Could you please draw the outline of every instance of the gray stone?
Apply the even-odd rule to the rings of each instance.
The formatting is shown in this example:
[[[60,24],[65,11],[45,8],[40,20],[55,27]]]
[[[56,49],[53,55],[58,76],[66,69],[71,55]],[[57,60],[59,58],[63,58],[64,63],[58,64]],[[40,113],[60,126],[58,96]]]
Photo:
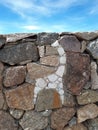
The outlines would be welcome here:
[[[93,103],[98,102],[98,92],[93,90],[85,90],[78,96],[77,97],[78,104],[83,105]]]
[[[74,117],[68,122],[69,126],[72,126],[77,124],[77,119],[78,118]]]
[[[3,94],[1,90],[0,91],[0,109],[2,109],[4,105],[5,102]]]
[[[58,39],[59,35],[58,33],[39,33],[37,39],[37,44],[40,45],[50,45]]]
[[[40,113],[32,111],[27,111],[24,115],[22,119],[21,119],[19,123],[20,123],[20,124],[24,130],[41,130],[47,127],[48,123],[48,118],[41,115]]]
[[[0,61],[1,61],[8,64],[12,65],[19,64],[25,64],[31,61],[37,61],[39,59],[39,55],[38,50],[36,46],[31,44],[32,43],[24,43],[22,44],[15,45],[13,46],[4,48],[0,50]]]
[[[47,45],[46,48],[45,54],[46,56],[51,55],[58,55],[58,53],[57,49],[51,46]]]
[[[36,103],[35,110],[40,111],[51,109],[60,108],[62,105],[60,98],[60,96],[56,90],[54,89],[45,89],[41,90],[38,94],[38,95]]]
[[[3,78],[3,73],[4,67],[3,63],[0,62],[0,90],[2,90],[2,83],[3,81],[2,82]]]
[[[87,50],[90,52],[94,59],[98,59],[98,38],[95,40],[90,42],[87,47]]]
[[[0,49],[6,42],[6,37],[2,35],[0,35]]]
[[[81,51],[82,53],[86,50],[87,46],[87,42],[83,40],[81,43]]]
[[[18,130],[18,127],[16,123],[15,125],[15,120],[7,113],[3,111],[0,111],[0,130]]]

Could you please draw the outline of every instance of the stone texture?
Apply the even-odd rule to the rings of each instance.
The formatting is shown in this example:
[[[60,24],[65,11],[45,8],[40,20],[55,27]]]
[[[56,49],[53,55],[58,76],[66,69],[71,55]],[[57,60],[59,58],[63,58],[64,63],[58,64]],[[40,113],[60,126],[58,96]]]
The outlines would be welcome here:
[[[91,40],[96,39],[94,38],[98,37],[98,33],[96,32],[78,32],[74,34],[80,39],[83,39],[88,41]]]
[[[35,108],[37,111],[41,111],[49,109],[53,109],[58,108],[62,106],[59,94],[58,93],[55,89],[44,89],[38,93],[38,95]]]
[[[7,69],[6,69],[5,73],[4,80],[3,82],[5,87],[9,87],[13,86],[18,85],[24,82],[26,74],[26,67],[22,66],[18,66],[16,67],[11,67]]]
[[[88,119],[92,119],[98,116],[98,106],[94,104],[90,104],[86,105],[78,109],[77,111],[78,123],[84,122],[84,121]]]
[[[69,106],[70,107],[75,106],[75,100],[73,96],[74,95],[72,95],[69,93],[65,92],[64,95],[64,101],[63,105],[65,106]]]
[[[0,111],[0,130],[18,130],[18,126],[15,124],[15,120],[7,113],[3,111]]]
[[[27,111],[24,115],[22,119],[21,119],[19,123],[20,123],[20,124],[24,130],[41,130],[45,128],[46,126],[47,128],[48,122],[48,118],[43,116],[39,113],[32,111]]]
[[[61,47],[60,46],[57,50],[60,56],[63,56],[65,53],[64,49]]]
[[[80,43],[78,39],[74,36],[70,35],[71,36],[68,35],[66,35],[62,37],[59,41],[60,45],[64,48],[65,51],[80,52]]]
[[[5,93],[7,103],[10,108],[13,108],[25,110],[29,110],[34,108],[33,100],[34,90],[34,86],[30,84],[26,83],[25,83],[21,85],[16,88],[10,90],[6,90]]]
[[[65,71],[65,67],[66,66],[62,65],[60,66],[59,66],[56,72],[57,75],[61,77],[62,77]]]
[[[94,59],[98,59],[98,37],[96,40],[92,41],[88,44],[87,49],[93,57]]]
[[[51,55],[58,55],[58,53],[57,49],[51,46],[47,45],[46,48],[45,54],[46,56]]]
[[[51,116],[51,127],[54,129],[59,130],[63,130],[64,126],[68,124],[68,121],[72,118],[75,113],[75,110],[72,108],[67,108],[69,107],[65,108],[61,108],[53,112]]]
[[[94,89],[98,89],[98,77],[97,70],[97,66],[96,62],[91,62],[91,84],[92,84],[91,88]]]
[[[36,80],[36,86],[41,88],[45,88],[47,85],[47,83],[44,79],[40,78]]]
[[[73,127],[65,127],[64,130],[88,130],[87,127],[82,124],[77,124],[75,125],[71,126]]]
[[[58,39],[59,35],[58,33],[46,33],[42,32],[44,33],[39,33],[37,36],[37,44],[40,45],[50,45],[56,41]]]
[[[86,90],[84,91],[78,96],[77,97],[78,104],[83,105],[87,104],[92,103],[98,102],[98,92],[96,91],[90,90]]]
[[[77,119],[74,115],[74,117],[72,117],[70,121],[68,123],[70,127],[77,124]]]
[[[38,46],[39,53],[40,57],[44,57],[45,53],[45,46]]]
[[[1,90],[0,91],[0,109],[2,109],[4,105],[5,102],[3,94]]]
[[[28,63],[27,66],[28,75],[27,78],[31,80],[37,79],[38,78],[42,78],[51,74],[55,72],[55,69],[53,67],[49,67],[38,64],[34,63]]]
[[[10,109],[10,113],[15,119],[19,119],[23,116],[24,112],[23,110],[14,109]]]
[[[2,82],[3,78],[2,74],[3,74],[4,67],[3,63],[0,62],[0,90],[2,90]]]
[[[3,47],[6,42],[6,37],[2,35],[0,35],[0,47],[1,49],[2,45]]]
[[[86,50],[87,46],[87,42],[83,40],[81,43],[81,51],[82,53]]]
[[[37,61],[39,59],[39,55],[37,47],[34,45],[31,44],[33,43],[22,43],[24,44],[20,44],[9,47],[4,48],[0,50],[0,61],[1,61],[8,64],[12,65],[19,64],[25,64],[31,61]]]
[[[85,85],[89,79],[90,75],[90,60],[89,55],[85,54],[76,53],[70,52],[66,52],[67,58],[67,64],[66,73],[63,77],[64,89],[66,92],[66,86],[67,88],[71,93],[76,95],[80,93],[82,89]]]
[[[44,65],[53,66],[58,66],[59,64],[59,57],[55,55],[51,55],[53,56],[47,56],[40,58],[40,63]]]

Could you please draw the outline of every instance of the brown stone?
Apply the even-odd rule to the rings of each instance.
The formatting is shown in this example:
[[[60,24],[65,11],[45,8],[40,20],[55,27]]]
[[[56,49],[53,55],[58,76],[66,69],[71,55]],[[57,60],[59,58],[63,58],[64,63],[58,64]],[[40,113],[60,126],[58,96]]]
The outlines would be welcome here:
[[[60,98],[60,96],[56,90],[54,89],[44,89],[38,93],[38,95],[35,108],[37,111],[41,111],[45,110],[50,109],[60,108],[62,105]]]
[[[71,36],[68,35],[66,35],[62,37],[59,41],[60,45],[64,48],[65,51],[80,52],[80,46],[81,48],[79,40],[74,36],[70,35]]]
[[[29,110],[34,108],[33,100],[34,92],[34,86],[30,84],[26,83],[25,83],[21,85],[16,88],[10,90],[6,90],[5,93],[7,103],[10,108],[13,108],[25,110]]]
[[[15,67],[11,67],[9,68],[5,71],[4,82],[3,82],[5,87],[9,87],[13,86],[18,85],[24,82],[26,73],[26,67],[22,66],[19,66]]]
[[[89,90],[85,90],[78,96],[77,97],[78,104],[83,105],[87,104],[92,103],[98,102],[98,92],[97,91]]]
[[[55,71],[54,67],[49,67],[38,64],[34,63],[28,63],[27,66],[27,72],[28,70],[27,79],[26,77],[27,81],[30,80],[34,80],[38,78],[42,78],[51,74],[55,72],[56,70]]]
[[[44,65],[53,66],[58,66],[59,64],[59,57],[55,55],[51,55],[53,56],[48,56],[40,58],[40,63]]]
[[[58,55],[58,53],[57,49],[51,46],[47,45],[46,48],[45,56],[46,54],[46,56],[51,55]]]
[[[64,88],[65,92],[66,86],[67,88],[71,93],[76,95],[80,93],[82,89],[85,85],[89,79],[90,75],[90,59],[89,55],[85,54],[76,53],[70,52],[66,52],[67,60],[66,73],[63,77],[63,82],[65,87]]]
[[[24,130],[42,130],[47,127],[48,123],[48,118],[43,116],[42,115],[41,113],[33,111],[26,111],[28,112],[24,112],[26,113],[24,114],[22,119],[21,119],[19,123],[20,123],[20,124]]]
[[[87,127],[82,124],[77,124],[75,125],[71,126],[73,127],[65,127],[64,130],[88,130]]]
[[[98,116],[98,106],[94,104],[90,104],[86,105],[82,107],[77,110],[78,122],[79,123],[83,122],[88,119],[92,119]]]
[[[3,79],[2,75],[4,68],[3,62],[2,64],[0,61],[0,91],[2,88],[2,77]]]
[[[67,125],[68,121],[72,118],[75,113],[75,112],[74,108],[70,108],[66,107],[68,108],[61,108],[53,112],[51,116],[51,127],[54,129],[59,130],[63,130],[64,126]]]
[[[15,125],[15,120],[6,112],[2,111],[0,111],[0,130],[18,130],[18,127],[16,123]]]
[[[4,105],[5,102],[2,91],[0,89],[0,109],[2,109]]]

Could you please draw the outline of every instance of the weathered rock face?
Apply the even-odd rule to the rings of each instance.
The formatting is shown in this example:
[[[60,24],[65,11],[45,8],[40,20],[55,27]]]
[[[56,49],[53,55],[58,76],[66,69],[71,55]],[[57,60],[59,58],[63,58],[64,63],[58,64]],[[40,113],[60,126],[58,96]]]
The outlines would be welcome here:
[[[84,122],[84,121],[88,119],[92,119],[98,116],[98,106],[94,104],[89,104],[87,105],[82,107],[78,109],[77,113],[78,119],[78,123]]]
[[[25,43],[21,44],[5,48],[4,47],[1,51],[0,49],[0,61],[1,61],[8,64],[12,65],[19,64],[25,64],[31,61],[36,61],[40,58],[39,57],[38,51],[36,46],[31,44],[32,43]]]
[[[0,91],[0,109],[2,109],[4,105],[5,102],[3,94],[1,90]]]
[[[2,35],[0,35],[0,47],[1,49],[2,45],[3,47],[6,42],[6,37],[5,37]]]
[[[9,107],[12,108],[20,109],[25,110],[29,110],[34,108],[33,100],[34,90],[34,86],[30,84],[26,83],[24,84],[23,84],[14,89],[8,90],[5,91],[6,100]]]
[[[10,113],[15,119],[19,119],[23,116],[24,112],[23,110],[14,109],[10,109]]]
[[[11,67],[9,68],[5,71],[4,82],[3,82],[5,87],[11,87],[17,85],[18,85],[24,82],[26,74],[26,67],[22,66],[17,66],[19,67]]]
[[[67,58],[67,68],[66,75],[63,76],[64,84],[68,89],[70,92],[71,90],[71,93],[76,95],[79,94],[86,83],[89,79],[90,73],[90,60],[89,55],[76,53],[68,52],[66,52]]]
[[[78,52],[80,52],[80,43],[78,39],[74,36],[69,35],[71,36],[66,35],[62,37],[59,41],[60,45],[64,48],[65,51]]]
[[[0,119],[1,117],[0,122],[0,130],[18,130],[18,127],[16,123],[15,125],[15,120],[7,113],[3,111],[0,111]]]
[[[53,109],[61,107],[62,105],[60,98],[60,96],[57,92],[56,90],[52,89],[45,89],[47,90],[44,89],[38,93],[38,97],[36,103],[35,110],[40,111],[46,110],[49,109]]]
[[[59,109],[53,112],[51,116],[51,126],[53,129],[62,130],[63,130],[64,126],[67,125],[68,121],[72,118],[75,113],[75,110],[72,108],[62,108],[60,109]]]
[[[52,47],[48,45],[46,47],[45,54],[46,56],[53,55],[58,55],[58,53],[57,49]]]
[[[0,62],[0,91],[2,89],[2,85],[3,75],[2,74],[4,69],[4,65]]]
[[[27,111],[24,115],[22,119],[21,119],[19,123],[20,123],[20,124],[24,130],[41,130],[45,128],[46,126],[47,128],[48,122],[48,118],[43,116],[39,113],[32,111]]]
[[[98,102],[98,92],[96,91],[90,90],[86,90],[84,91],[78,96],[77,97],[78,104],[83,105],[87,104],[92,103]]]

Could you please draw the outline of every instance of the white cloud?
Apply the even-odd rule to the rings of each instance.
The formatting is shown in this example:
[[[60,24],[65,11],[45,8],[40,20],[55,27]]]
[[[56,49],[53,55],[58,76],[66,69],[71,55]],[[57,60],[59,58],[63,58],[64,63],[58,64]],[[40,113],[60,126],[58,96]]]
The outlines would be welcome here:
[[[29,31],[38,30],[40,29],[40,27],[35,25],[25,25],[27,26],[23,26],[22,28]]]

